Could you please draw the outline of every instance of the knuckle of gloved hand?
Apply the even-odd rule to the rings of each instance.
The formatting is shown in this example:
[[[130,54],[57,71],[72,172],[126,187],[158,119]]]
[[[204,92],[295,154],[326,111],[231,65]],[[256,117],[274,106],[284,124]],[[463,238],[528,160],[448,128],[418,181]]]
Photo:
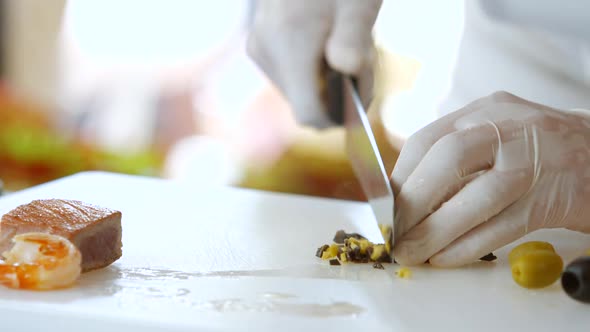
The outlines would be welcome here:
[[[340,26],[338,31],[334,31],[328,43],[326,53],[331,66],[343,72],[350,74],[358,74],[364,69],[369,68],[375,55],[374,52],[373,40],[370,29],[366,29],[366,32],[353,31],[350,27],[344,27]]]
[[[502,90],[495,92],[488,96],[488,100],[489,99],[495,102],[512,102],[519,101],[522,99],[517,96],[509,92]]]
[[[436,141],[429,138],[427,134],[423,134],[420,130],[419,132],[415,133],[408,138],[404,144],[402,148],[402,153],[406,152],[407,153],[414,153],[427,152],[430,148]]]
[[[368,55],[367,57],[366,51],[353,46],[347,45],[345,41],[344,43],[337,45],[328,48],[327,57],[329,62],[332,67],[346,74],[357,74],[366,66]]]
[[[462,160],[465,155],[465,150],[466,148],[464,136],[459,132],[454,132],[440,138],[432,147],[429,152],[432,158],[439,161],[442,166],[455,169],[460,172]]]
[[[395,188],[399,191],[404,183],[412,172],[416,166],[428,151],[430,147],[422,143],[422,142],[411,136],[404,144],[401,150],[398,158],[390,177],[390,180]]]
[[[397,263],[408,266],[414,266],[423,264],[428,258],[425,254],[428,250],[428,248],[423,247],[409,241],[404,241],[404,243],[394,248],[395,259]]]

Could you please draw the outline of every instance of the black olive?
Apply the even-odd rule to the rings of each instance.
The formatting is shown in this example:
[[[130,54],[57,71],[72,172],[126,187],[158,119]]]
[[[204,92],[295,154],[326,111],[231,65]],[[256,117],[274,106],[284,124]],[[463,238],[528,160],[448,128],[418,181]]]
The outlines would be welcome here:
[[[562,274],[561,283],[564,290],[571,298],[586,303],[590,303],[590,255],[576,259],[567,266]]]

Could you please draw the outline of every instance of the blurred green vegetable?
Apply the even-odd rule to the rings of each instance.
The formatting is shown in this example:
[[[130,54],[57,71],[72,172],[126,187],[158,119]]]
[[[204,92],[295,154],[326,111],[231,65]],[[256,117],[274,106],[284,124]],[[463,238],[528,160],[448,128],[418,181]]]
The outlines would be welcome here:
[[[158,176],[163,162],[163,157],[156,151],[144,151],[132,154],[113,151],[106,151],[90,145],[81,143],[64,137],[58,133],[35,125],[29,125],[15,121],[11,123],[0,124],[0,178],[5,179],[6,187],[13,190],[32,185],[38,184],[82,171],[97,170],[137,175]]]

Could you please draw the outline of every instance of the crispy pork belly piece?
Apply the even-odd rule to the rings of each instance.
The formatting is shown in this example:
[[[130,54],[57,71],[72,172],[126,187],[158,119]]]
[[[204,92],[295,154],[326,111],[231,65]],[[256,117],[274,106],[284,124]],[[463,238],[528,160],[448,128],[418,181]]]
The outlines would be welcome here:
[[[73,200],[49,199],[47,200],[36,200],[16,208],[3,216],[0,222],[0,255],[12,247],[12,238],[17,234],[33,232],[40,232],[63,236],[72,242],[80,251],[82,255],[82,268],[83,272],[106,267],[122,257],[122,239],[121,212],[112,210]]]

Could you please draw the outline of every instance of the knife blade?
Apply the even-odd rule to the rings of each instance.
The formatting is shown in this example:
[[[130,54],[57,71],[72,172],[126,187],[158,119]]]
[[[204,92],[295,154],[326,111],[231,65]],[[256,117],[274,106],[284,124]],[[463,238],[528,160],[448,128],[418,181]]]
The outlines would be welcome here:
[[[392,239],[392,247],[395,236],[394,209],[394,195],[372,128],[358,91],[356,81],[352,78],[329,69],[325,74],[326,82],[325,96],[327,103],[327,111],[331,120],[338,124],[344,125],[346,132],[346,150],[355,174],[372,209],[376,224],[391,225],[393,234]],[[379,235],[366,234],[367,239],[375,243],[385,243],[383,237],[379,231]]]

